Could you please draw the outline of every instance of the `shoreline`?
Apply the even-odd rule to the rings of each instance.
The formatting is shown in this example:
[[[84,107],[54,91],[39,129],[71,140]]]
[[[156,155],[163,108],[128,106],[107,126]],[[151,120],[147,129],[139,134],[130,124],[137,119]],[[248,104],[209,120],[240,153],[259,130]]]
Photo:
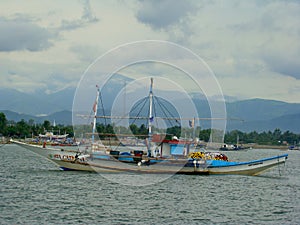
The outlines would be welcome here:
[[[256,144],[258,145],[252,145],[250,146],[254,149],[275,149],[284,150],[288,150],[289,146],[285,146],[269,145],[260,145]]]
[[[287,145],[279,145],[281,146],[275,145],[268,145],[252,144],[244,144],[243,146],[251,149],[275,149],[284,150],[288,150],[289,146]],[[10,138],[2,137],[2,141],[0,138],[0,143],[1,145],[10,144]],[[104,144],[112,144],[112,142],[120,143],[118,142],[120,141],[108,141],[104,140],[103,143]],[[23,140],[21,139],[16,139],[19,140]]]

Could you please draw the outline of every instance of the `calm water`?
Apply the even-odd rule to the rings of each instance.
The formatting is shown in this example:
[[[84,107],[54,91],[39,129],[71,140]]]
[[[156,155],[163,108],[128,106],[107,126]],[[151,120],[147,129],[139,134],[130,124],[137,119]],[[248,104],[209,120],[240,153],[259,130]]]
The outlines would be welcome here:
[[[19,147],[12,145],[6,145],[0,148],[1,155],[0,176],[0,224],[300,224],[300,151],[289,151],[289,158],[285,166],[281,166],[260,176],[255,177],[230,175],[224,176],[197,176],[177,175],[157,184],[139,187],[133,186],[127,186],[112,182],[95,173],[75,172],[69,172],[59,171],[55,165]],[[247,160],[286,153],[278,150],[249,150],[245,152],[228,153],[229,159]]]

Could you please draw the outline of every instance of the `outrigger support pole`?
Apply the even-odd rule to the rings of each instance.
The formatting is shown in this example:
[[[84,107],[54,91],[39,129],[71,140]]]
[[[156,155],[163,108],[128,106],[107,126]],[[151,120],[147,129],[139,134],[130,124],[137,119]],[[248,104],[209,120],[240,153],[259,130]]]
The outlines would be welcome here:
[[[93,106],[94,116],[93,123],[92,138],[92,142],[94,145],[95,137],[94,135],[96,131],[96,126],[97,112],[98,108],[99,94],[100,92],[99,87],[100,86],[96,85],[97,91],[96,99],[95,102]]]
[[[152,110],[153,104],[152,106],[153,102],[153,90],[152,92],[153,86],[153,78],[151,78],[151,81],[149,95],[149,111],[148,128],[148,157],[151,157],[151,149],[152,133],[152,128],[153,116],[152,112],[153,108]]]

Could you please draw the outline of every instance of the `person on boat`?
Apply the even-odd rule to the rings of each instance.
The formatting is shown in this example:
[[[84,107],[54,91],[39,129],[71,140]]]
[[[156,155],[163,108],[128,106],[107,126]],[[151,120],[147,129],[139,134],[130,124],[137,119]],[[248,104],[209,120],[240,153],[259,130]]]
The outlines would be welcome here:
[[[159,155],[159,151],[158,146],[157,146],[154,151],[154,152],[153,156],[156,157],[160,156]]]
[[[74,161],[75,163],[78,159],[78,153],[76,153]]]

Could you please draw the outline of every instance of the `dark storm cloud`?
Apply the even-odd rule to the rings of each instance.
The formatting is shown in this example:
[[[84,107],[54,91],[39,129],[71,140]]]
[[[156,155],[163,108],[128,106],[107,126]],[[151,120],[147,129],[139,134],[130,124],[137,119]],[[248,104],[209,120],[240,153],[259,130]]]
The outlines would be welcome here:
[[[150,0],[148,1],[140,1],[140,7],[136,15],[137,19],[141,22],[150,25],[152,28],[157,29],[165,28],[171,25],[178,23],[180,19],[188,15],[188,14],[196,9],[196,6],[190,1],[180,1],[166,0],[160,1]]]
[[[21,50],[38,51],[49,48],[52,45],[51,40],[55,35],[46,29],[35,24],[29,21],[22,22],[19,20],[8,20],[4,18],[0,18],[0,51],[16,51]]]

